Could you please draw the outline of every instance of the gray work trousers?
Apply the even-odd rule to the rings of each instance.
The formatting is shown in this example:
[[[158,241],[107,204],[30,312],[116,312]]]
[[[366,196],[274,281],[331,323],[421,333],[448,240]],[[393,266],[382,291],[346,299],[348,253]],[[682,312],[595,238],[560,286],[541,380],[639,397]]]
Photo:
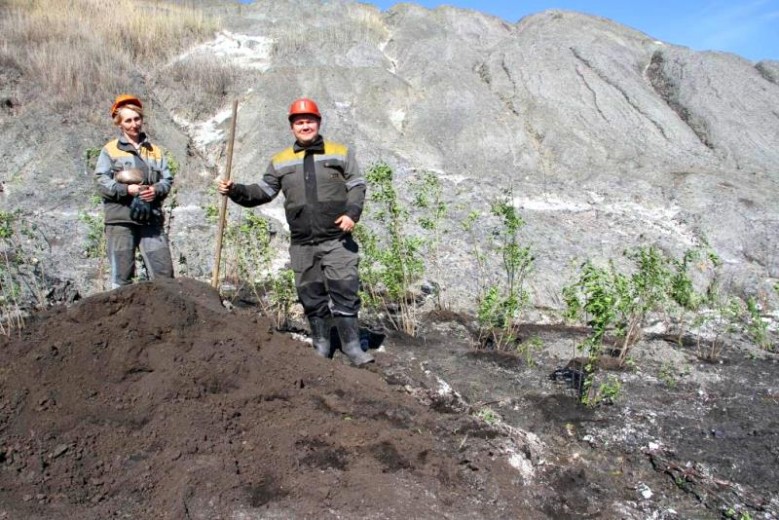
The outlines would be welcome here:
[[[111,289],[130,284],[135,274],[135,254],[136,248],[140,251],[145,267],[151,279],[158,277],[173,278],[173,269],[170,251],[165,233],[160,225],[111,224],[105,226],[108,257],[111,270]]]
[[[291,265],[295,275],[295,283],[299,298],[307,317],[327,317],[331,315],[348,316],[357,316],[360,307],[358,270],[359,262],[358,246],[349,233],[339,238],[311,245],[290,245]]]

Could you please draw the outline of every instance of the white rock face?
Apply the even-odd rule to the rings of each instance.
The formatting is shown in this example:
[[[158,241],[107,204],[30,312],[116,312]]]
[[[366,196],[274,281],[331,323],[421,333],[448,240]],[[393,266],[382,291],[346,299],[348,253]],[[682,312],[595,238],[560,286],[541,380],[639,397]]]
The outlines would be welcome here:
[[[259,36],[250,36],[243,34],[239,34],[228,31],[222,31],[215,36],[214,40],[201,44],[178,56],[176,60],[185,60],[189,58],[206,56],[219,58],[241,68],[257,70],[261,72],[267,71],[271,67],[272,53],[274,42],[271,38]]]

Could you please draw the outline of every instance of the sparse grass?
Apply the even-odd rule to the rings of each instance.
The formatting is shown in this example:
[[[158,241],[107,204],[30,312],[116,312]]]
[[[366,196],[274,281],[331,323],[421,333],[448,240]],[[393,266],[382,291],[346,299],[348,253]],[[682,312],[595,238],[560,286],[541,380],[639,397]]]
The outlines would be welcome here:
[[[492,409],[488,407],[483,407],[476,412],[475,416],[483,421],[490,426],[494,425],[500,421],[501,419],[500,415]]]
[[[234,65],[227,64],[213,56],[198,56],[175,62],[160,71],[157,81],[164,84],[175,86],[177,97],[174,103],[176,110],[187,119],[202,119],[201,114],[212,114],[226,104],[226,100],[232,91],[234,85],[240,76],[240,69]]]
[[[103,104],[121,91],[138,89],[136,67],[141,65],[148,70],[150,64],[163,63],[173,54],[195,42],[211,36],[219,27],[220,21],[209,18],[195,8],[138,0],[116,0],[109,2],[98,0],[6,0],[0,12],[0,62],[12,65],[21,72],[23,78],[38,89],[55,105],[72,110],[80,105],[94,106],[98,102]]]
[[[45,296],[43,288],[45,277],[40,259],[48,244],[38,228],[33,224],[20,212],[10,212],[0,211],[0,334],[6,335],[25,326],[24,317],[29,310],[44,304]]]
[[[292,27],[286,25],[278,27],[278,32],[273,35],[276,42],[273,53],[278,57],[300,55],[308,46],[346,47],[366,43],[375,45],[388,38],[389,32],[382,19],[380,13],[367,9],[361,6],[348,6],[344,10],[342,19],[329,25],[319,26],[296,24]]]
[[[533,336],[525,341],[518,343],[515,348],[515,353],[524,360],[527,366],[536,366],[536,355],[543,350],[544,346],[543,341],[539,336]]]

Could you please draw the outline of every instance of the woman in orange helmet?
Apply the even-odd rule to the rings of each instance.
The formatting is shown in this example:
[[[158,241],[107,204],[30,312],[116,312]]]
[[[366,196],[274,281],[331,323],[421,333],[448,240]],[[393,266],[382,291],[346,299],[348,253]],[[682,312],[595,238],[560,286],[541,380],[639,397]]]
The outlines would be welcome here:
[[[99,155],[95,171],[99,193],[104,202],[105,230],[109,262],[111,267],[111,289],[130,284],[135,274],[135,251],[139,250],[149,277],[173,277],[173,271],[170,251],[164,229],[164,218],[161,203],[170,192],[173,180],[164,151],[158,146],[150,142],[143,129],[144,116],[142,102],[138,97],[130,94],[122,94],[115,99],[110,111],[114,124],[120,129],[120,136],[106,144]]]

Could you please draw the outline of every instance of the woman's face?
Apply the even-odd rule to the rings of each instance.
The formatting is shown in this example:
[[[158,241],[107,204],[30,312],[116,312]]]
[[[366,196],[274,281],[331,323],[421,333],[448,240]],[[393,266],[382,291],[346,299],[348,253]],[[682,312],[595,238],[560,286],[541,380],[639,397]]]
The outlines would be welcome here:
[[[118,114],[120,118],[119,125],[122,132],[129,141],[136,143],[139,141],[143,125],[143,117],[138,112],[126,107],[119,109]]]

